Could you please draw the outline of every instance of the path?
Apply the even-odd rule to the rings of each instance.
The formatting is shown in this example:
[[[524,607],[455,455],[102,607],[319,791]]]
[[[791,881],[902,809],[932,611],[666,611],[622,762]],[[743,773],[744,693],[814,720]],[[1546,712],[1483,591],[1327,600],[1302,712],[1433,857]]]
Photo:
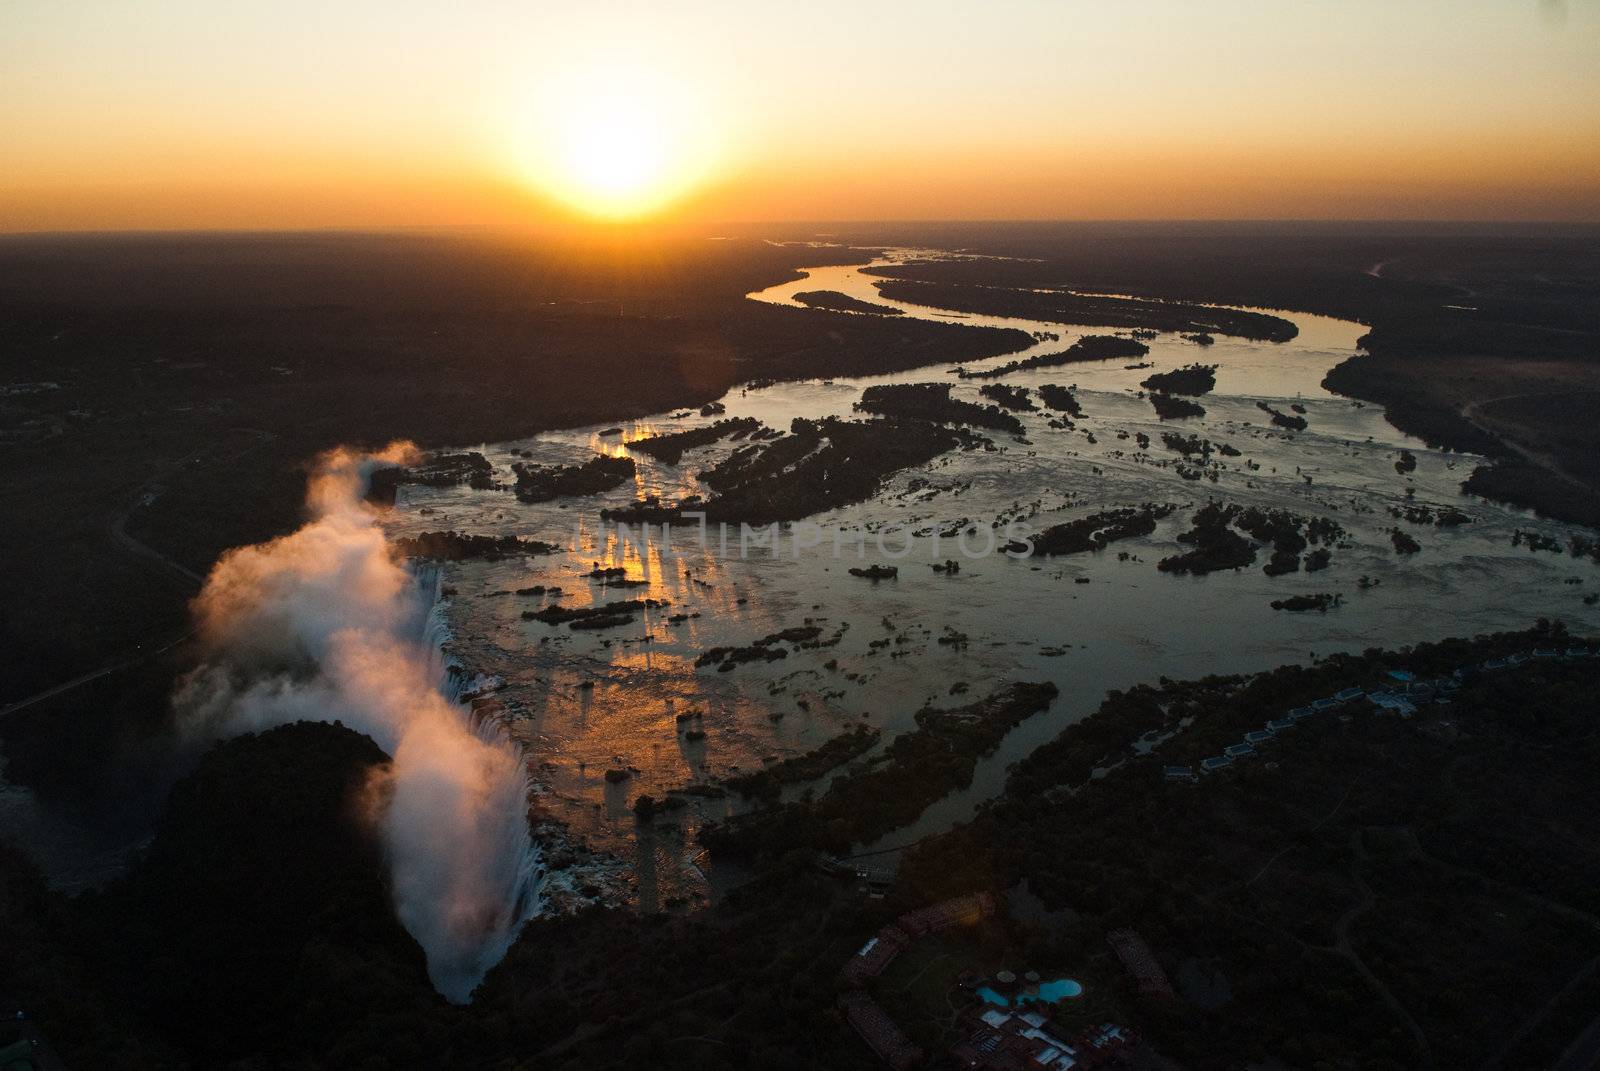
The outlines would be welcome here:
[[[1420,1026],[1384,983],[1366,964],[1355,950],[1349,936],[1350,928],[1359,917],[1374,906],[1377,898],[1360,874],[1360,865],[1367,858],[1360,829],[1351,834],[1351,849],[1354,854],[1349,873],[1362,895],[1362,901],[1344,913],[1335,924],[1336,952],[1350,962],[1389,1009],[1406,1027],[1421,1055],[1423,1067],[1434,1067],[1433,1054],[1426,1036]]]
[[[1600,486],[1567,471],[1554,456],[1534,450],[1483,424],[1478,417],[1480,410],[1495,403],[1517,399],[1546,397],[1558,392],[1539,391],[1504,395],[1473,401],[1463,406],[1460,411],[1461,416],[1474,426],[1493,436],[1524,459],[1538,467],[1543,468],[1576,485],[1600,494]],[[1595,393],[1582,390],[1570,393]]]
[[[113,513],[107,524],[108,536],[117,548],[172,580],[191,595],[199,592],[205,579],[181,563],[139,540],[126,531],[126,524],[132,511],[163,475],[181,468],[201,456],[205,451],[197,450],[144,481],[136,490],[129,504]],[[178,635],[149,648],[144,644],[135,645],[132,654],[124,653],[105,665],[0,707],[0,718],[50,699],[169,651],[185,642],[196,633],[191,627]],[[224,462],[235,461],[278,438],[272,433],[256,429],[238,429],[255,437],[255,441],[220,460]]]
[[[1552,1071],[1592,1071],[1596,1068],[1600,1068],[1600,1016],[1597,1016],[1561,1055],[1556,1064],[1552,1066]]]

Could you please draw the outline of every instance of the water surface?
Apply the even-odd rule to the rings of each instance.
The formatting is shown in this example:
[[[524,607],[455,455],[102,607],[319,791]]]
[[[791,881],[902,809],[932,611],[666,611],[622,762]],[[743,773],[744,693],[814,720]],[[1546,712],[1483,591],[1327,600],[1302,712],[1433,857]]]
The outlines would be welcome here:
[[[532,755],[542,811],[632,867],[637,900],[648,908],[709,895],[717,881],[693,841],[698,826],[737,807],[736,800],[695,798],[668,818],[641,827],[630,808],[641,792],[657,796],[803,752],[859,722],[902,733],[922,703],[958,704],[1012,679],[1053,680],[1062,692],[1050,710],[1020,725],[980,767],[974,783],[867,849],[886,849],[962,820],[1003,785],[1005,767],[1096,708],[1107,690],[1159,678],[1256,671],[1332,653],[1524,627],[1543,615],[1589,629],[1600,627],[1600,611],[1581,600],[1600,583],[1594,563],[1511,545],[1518,527],[1565,541],[1576,529],[1461,495],[1459,487],[1479,458],[1429,449],[1386,423],[1381,408],[1332,395],[1320,383],[1367,329],[1355,323],[1288,312],[1301,334],[1284,345],[1226,338],[1205,349],[1169,334],[1150,341],[1149,369],[1102,361],[1010,374],[1001,383],[1075,385],[1086,415],[1071,429],[1049,427],[1050,411],[1023,413],[1027,443],[998,433],[993,451],[955,452],[893,477],[871,501],[809,520],[866,538],[866,554],[834,558],[832,544],[801,550],[701,546],[687,529],[643,547],[616,543],[598,512],[653,493],[669,499],[702,490],[694,474],[743,444],[725,442],[690,452],[674,467],[637,453],[636,482],[608,495],[528,505],[503,492],[404,487],[389,527],[396,533],[446,528],[548,539],[580,547],[548,558],[450,565],[448,614],[457,658],[507,683],[489,702]],[[1260,566],[1194,578],[1159,573],[1155,562],[1178,551],[1193,509],[1181,508],[1148,537],[1065,559],[966,559],[958,576],[936,574],[929,565],[960,552],[932,533],[964,521],[979,548],[994,524],[1018,518],[1038,528],[1114,506],[1156,501],[1192,507],[1211,498],[1335,518],[1349,534],[1326,571],[1266,577]],[[796,417],[849,416],[864,387],[877,382],[952,382],[954,396],[979,401],[978,386],[939,364],[890,376],[785,383],[727,393],[726,416],[752,416],[779,430]],[[645,436],[722,418],[663,413],[624,423],[618,436],[597,425],[479,447],[509,482],[512,462],[574,463]],[[550,601],[511,593],[534,584],[561,586],[563,605],[649,597],[671,602],[627,627],[585,634],[520,618]],[[1148,374],[1199,361],[1220,366],[1205,418],[1164,424],[1137,391]],[[721,673],[693,666],[703,648],[749,641],[810,620],[839,644]],[[939,317],[938,310],[884,301],[858,267],[823,267],[751,298],[786,303],[800,290],[829,289],[902,308],[908,316]],[[1238,448],[1192,481],[1160,436],[1174,430]],[[1035,348],[1053,352],[1096,327],[964,315],[961,321],[1057,334]],[[873,533],[890,527],[889,550],[906,548],[897,580],[874,583],[849,576],[848,566],[883,560]],[[1472,522],[1446,529],[1397,520],[1390,511],[1416,505],[1459,508]],[[1271,601],[1317,591],[1342,593],[1345,604],[1328,614],[1273,611]],[[1257,402],[1303,405],[1309,429],[1294,435],[1271,426]],[[597,563],[622,566],[644,586],[609,590],[579,576]],[[1420,554],[1398,556],[1387,533],[1397,525],[1422,543]],[[1414,472],[1396,472],[1402,448],[1416,456]],[[965,646],[936,643],[950,630],[967,634]],[[636,769],[627,781],[607,781],[607,769]]]

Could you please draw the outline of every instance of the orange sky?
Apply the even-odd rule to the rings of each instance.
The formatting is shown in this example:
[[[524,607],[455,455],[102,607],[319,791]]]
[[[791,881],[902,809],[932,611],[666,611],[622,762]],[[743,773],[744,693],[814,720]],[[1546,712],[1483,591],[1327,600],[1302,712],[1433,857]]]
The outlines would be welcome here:
[[[1132,0],[1114,5],[1035,0],[814,3],[546,4],[501,2],[455,5],[350,0],[342,5],[11,0],[0,9],[0,231],[55,229],[351,227],[531,223],[575,215],[726,220],[964,218],[1470,218],[1600,220],[1600,0],[1215,0]]]

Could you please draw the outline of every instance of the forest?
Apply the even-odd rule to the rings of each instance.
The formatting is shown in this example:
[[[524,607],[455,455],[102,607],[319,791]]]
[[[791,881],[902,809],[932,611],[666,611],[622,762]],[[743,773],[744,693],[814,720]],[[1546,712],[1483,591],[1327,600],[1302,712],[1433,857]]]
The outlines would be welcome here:
[[[1600,659],[1532,659],[1519,668],[1473,673],[1488,658],[1579,641],[1544,623],[1532,631],[1341,656],[1260,674],[1145,685],[1118,694],[1014,768],[1003,793],[971,821],[914,848],[885,900],[870,899],[808,851],[774,844],[716,906],[653,916],[603,909],[533,921],[466,1007],[445,1004],[428,985],[419,949],[392,918],[377,850],[349,808],[369,772],[388,760],[371,742],[340,726],[299,723],[220,744],[173,790],[151,847],[131,875],[78,899],[47,891],[26,860],[9,853],[0,873],[0,988],[24,1003],[68,1065],[143,1068],[283,1065],[317,1058],[344,1066],[743,1067],[875,1066],[833,1007],[837,970],[867,936],[900,913],[951,894],[1024,888],[984,942],[961,954],[1068,968],[1091,987],[1097,1011],[1136,1026],[1159,1052],[1201,1069],[1274,1059],[1293,1066],[1460,1066],[1507,1047],[1521,1066],[1544,1065],[1592,1015],[1600,982],[1582,969],[1600,950],[1600,869],[1579,846],[1600,835],[1590,799],[1600,764],[1590,721]],[[1161,764],[1194,761],[1285,710],[1402,666],[1423,679],[1470,669],[1454,697],[1405,720],[1352,706],[1298,723],[1261,758],[1190,785],[1165,783]],[[1136,927],[1179,988],[1176,1002],[1143,999],[1106,953],[1106,931]],[[941,734],[990,731],[955,707],[918,720]],[[989,710],[1006,719],[1045,698],[1020,689]],[[1182,729],[1153,753],[1132,747],[1145,733]],[[919,986],[896,1000],[934,1000],[947,1016],[943,990]],[[796,821],[837,821],[849,812],[828,810]]]

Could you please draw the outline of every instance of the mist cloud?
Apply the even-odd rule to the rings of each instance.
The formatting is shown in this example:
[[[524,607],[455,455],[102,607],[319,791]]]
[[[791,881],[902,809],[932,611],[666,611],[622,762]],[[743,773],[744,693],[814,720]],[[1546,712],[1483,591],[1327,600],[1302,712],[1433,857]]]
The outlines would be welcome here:
[[[322,457],[307,490],[311,519],[300,530],[276,540],[230,551],[217,562],[194,606],[207,657],[180,685],[174,700],[181,730],[193,738],[219,738],[301,720],[340,721],[372,737],[394,759],[373,784],[374,817],[387,849],[396,914],[424,949],[434,985],[451,1000],[463,1001],[510,944],[520,924],[537,905],[537,855],[526,825],[526,776],[520,751],[497,724],[479,724],[441,690],[445,666],[423,638],[432,598],[419,577],[393,561],[383,532],[362,499],[367,477],[376,466],[410,461],[416,451],[408,444],[394,444],[378,454],[336,450]]]

